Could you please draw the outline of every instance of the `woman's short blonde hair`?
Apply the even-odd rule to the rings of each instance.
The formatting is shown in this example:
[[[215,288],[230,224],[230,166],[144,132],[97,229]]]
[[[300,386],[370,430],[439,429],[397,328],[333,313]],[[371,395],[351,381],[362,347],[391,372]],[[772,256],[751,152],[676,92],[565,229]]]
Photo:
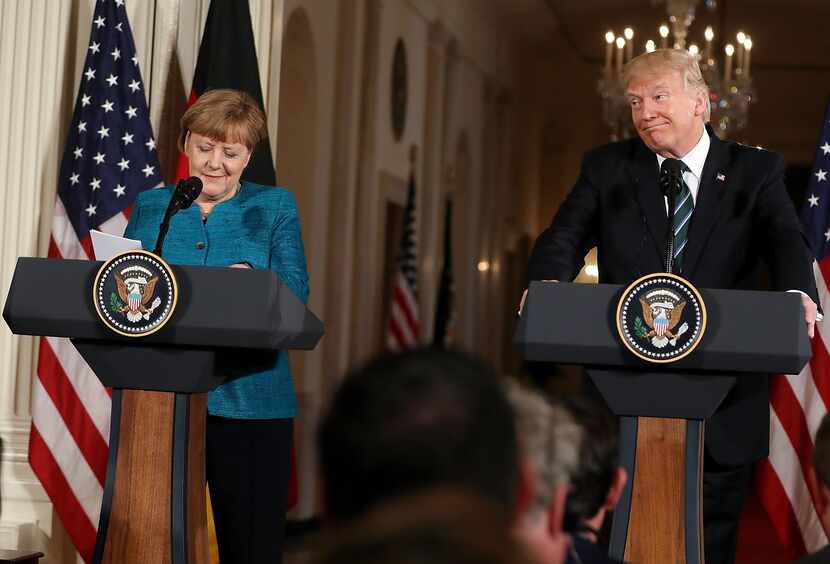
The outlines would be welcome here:
[[[709,89],[703,77],[695,56],[682,49],[661,49],[639,55],[628,62],[623,71],[623,82],[627,88],[631,80],[635,78],[645,78],[658,76],[675,70],[681,74],[685,91],[702,94],[707,102],[704,111],[704,121],[709,122],[711,115],[711,110],[709,102]]]
[[[188,133],[193,132],[226,143],[241,143],[252,151],[260,141],[267,136],[266,117],[258,103],[247,92],[230,89],[214,89],[206,92],[199,97],[194,104],[187,109],[180,121],[181,129],[178,141],[178,149],[184,153],[184,144]]]

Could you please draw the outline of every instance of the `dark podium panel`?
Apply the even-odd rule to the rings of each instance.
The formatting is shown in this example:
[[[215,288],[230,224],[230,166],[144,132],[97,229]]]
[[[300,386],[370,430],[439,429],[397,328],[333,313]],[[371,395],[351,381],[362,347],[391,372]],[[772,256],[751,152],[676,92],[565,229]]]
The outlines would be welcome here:
[[[154,334],[139,339],[114,335],[98,321],[92,302],[92,285],[96,274],[102,263],[93,261],[19,258],[4,310],[4,317],[15,334],[39,335],[48,326],[50,336],[146,345],[153,344],[212,348],[291,349],[313,349],[322,334],[322,323],[271,271],[191,266],[171,266],[178,280],[180,295],[174,319],[166,326]],[[55,291],[56,281],[60,281],[59,292]],[[35,294],[38,300],[25,299]]]
[[[323,324],[271,271],[204,267],[172,266],[179,286],[179,303],[170,321],[156,333],[141,338],[120,336],[107,330],[99,320],[92,303],[93,280],[102,263],[89,261],[19,258],[2,316],[15,334],[68,337],[102,382],[112,389],[112,413],[107,474],[94,558],[94,563],[123,564],[139,563],[202,564],[208,563],[204,457],[207,392],[231,378],[241,375],[240,365],[247,371],[272,365],[280,349],[313,349],[323,334]]]
[[[811,351],[799,294],[793,293],[700,289],[708,315],[707,330],[699,347],[686,357],[668,365],[650,364],[634,356],[623,345],[616,332],[616,307],[624,286],[534,282],[530,286],[524,310],[519,321],[515,342],[528,360],[584,365],[612,412],[621,416],[620,458],[630,477],[614,515],[610,552],[612,557],[645,564],[670,562],[703,563],[702,484],[703,430],[706,418],[711,417],[737,379],[759,373],[798,373],[810,359]]]
[[[702,346],[685,358],[671,364],[671,370],[790,373],[798,372],[812,355],[804,323],[799,293],[699,289],[707,310],[708,323]],[[614,318],[617,302],[624,288],[617,285],[531,282],[525,309],[520,319],[515,341],[528,359],[553,362],[602,366],[641,368],[649,365],[630,354],[617,337]]]

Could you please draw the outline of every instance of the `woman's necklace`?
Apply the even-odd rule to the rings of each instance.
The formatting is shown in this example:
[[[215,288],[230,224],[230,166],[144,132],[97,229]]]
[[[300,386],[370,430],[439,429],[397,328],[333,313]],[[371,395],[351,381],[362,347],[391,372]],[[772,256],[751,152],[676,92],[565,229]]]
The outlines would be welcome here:
[[[212,211],[214,206],[219,203],[232,199],[238,192],[240,190],[241,184],[237,184],[229,196],[215,203],[211,204],[210,208],[206,209],[200,205],[199,207],[203,224],[207,222],[208,217]]]

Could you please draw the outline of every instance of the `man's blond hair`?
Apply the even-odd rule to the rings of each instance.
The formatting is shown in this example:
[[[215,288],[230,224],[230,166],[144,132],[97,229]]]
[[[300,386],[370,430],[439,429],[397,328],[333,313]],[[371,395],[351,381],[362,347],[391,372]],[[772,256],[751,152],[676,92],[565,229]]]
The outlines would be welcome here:
[[[709,102],[709,88],[705,81],[695,56],[682,49],[661,49],[639,55],[628,62],[623,71],[623,82],[627,88],[633,78],[646,78],[655,77],[671,71],[680,72],[686,92],[702,94],[706,101],[704,112],[704,122],[710,122],[711,110]]]

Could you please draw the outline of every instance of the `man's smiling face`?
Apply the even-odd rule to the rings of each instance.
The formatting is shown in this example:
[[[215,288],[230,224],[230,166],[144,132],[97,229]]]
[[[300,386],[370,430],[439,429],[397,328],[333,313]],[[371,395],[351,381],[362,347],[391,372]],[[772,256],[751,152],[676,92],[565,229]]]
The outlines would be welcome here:
[[[628,84],[627,95],[631,108],[633,125],[646,145],[656,153],[668,158],[681,158],[695,146],[703,132],[705,106],[708,102],[702,92],[686,91],[682,74],[673,70],[661,74],[632,77]]]

